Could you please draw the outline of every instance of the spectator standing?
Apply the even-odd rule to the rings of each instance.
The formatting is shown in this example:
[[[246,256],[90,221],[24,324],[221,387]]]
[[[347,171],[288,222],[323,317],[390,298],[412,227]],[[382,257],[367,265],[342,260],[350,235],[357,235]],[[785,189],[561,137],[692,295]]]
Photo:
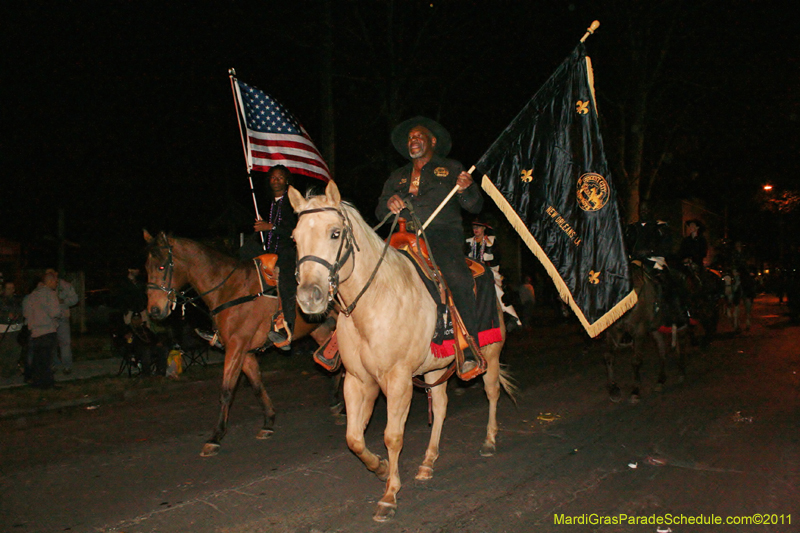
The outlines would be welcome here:
[[[79,302],[79,298],[75,290],[71,284],[65,280],[60,278],[58,272],[54,269],[50,268],[45,272],[55,276],[57,281],[57,288],[56,290],[60,308],[62,313],[58,321],[57,335],[58,345],[58,352],[60,364],[54,360],[54,367],[60,366],[64,374],[71,374],[73,360],[71,342],[70,308],[74,306]]]
[[[0,297],[0,372],[5,378],[12,375],[19,359],[19,346],[16,339],[22,329],[23,321],[21,298],[16,295],[16,288],[14,282],[5,282]]]
[[[23,299],[23,312],[31,337],[28,344],[28,350],[26,378],[29,374],[33,387],[44,388],[50,388],[54,386],[54,379],[52,369],[52,362],[58,347],[57,329],[62,313],[57,294],[58,278],[52,273],[45,273],[42,281],[37,288]]]

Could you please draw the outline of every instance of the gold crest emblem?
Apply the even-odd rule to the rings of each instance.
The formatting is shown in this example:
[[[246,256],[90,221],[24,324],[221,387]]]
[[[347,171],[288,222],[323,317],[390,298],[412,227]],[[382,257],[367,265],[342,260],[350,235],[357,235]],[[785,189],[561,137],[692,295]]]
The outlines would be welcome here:
[[[402,178],[399,183],[401,185],[405,184],[409,181],[405,178]]]
[[[522,182],[529,183],[533,180],[532,172],[532,169],[528,170],[522,170],[520,178]]]
[[[607,204],[610,194],[608,182],[601,175],[594,173],[588,173],[581,176],[577,183],[577,200],[580,207],[585,211],[596,211],[601,209]]]
[[[594,272],[592,269],[589,274],[589,283],[594,284],[599,284],[599,278],[600,272]]]
[[[579,114],[584,115],[589,113],[589,108],[588,110],[589,102],[590,101],[583,101],[579,100],[576,104],[576,112]]]
[[[434,169],[434,174],[438,177],[445,177],[449,175],[449,170],[445,167],[438,167]]]

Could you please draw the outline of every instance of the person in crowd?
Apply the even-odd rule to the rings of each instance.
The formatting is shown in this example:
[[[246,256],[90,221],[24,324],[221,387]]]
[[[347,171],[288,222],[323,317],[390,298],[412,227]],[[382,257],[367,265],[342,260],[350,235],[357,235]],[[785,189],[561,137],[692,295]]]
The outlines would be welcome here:
[[[24,320],[21,299],[16,294],[16,287],[13,281],[3,283],[0,295],[0,374],[6,378],[12,375],[19,359],[19,346],[16,341],[19,334],[22,329]]]
[[[126,277],[117,288],[117,293],[116,297],[118,310],[122,315],[124,324],[130,324],[130,320],[133,313],[139,313],[145,322],[147,322],[147,316],[146,311],[147,303],[146,286],[140,279],[140,268],[136,266],[128,268]]]
[[[403,157],[409,159],[409,163],[391,173],[384,185],[376,210],[377,219],[382,219],[391,212],[412,220],[404,201],[411,200],[416,214],[421,222],[426,221],[457,184],[458,191],[454,198],[447,202],[425,231],[430,249],[452,294],[453,300],[469,334],[477,341],[478,328],[472,277],[463,255],[462,209],[474,214],[479,213],[484,202],[479,188],[457,160],[446,159],[452,144],[450,134],[443,126],[429,118],[418,116],[402,123],[393,130],[391,137],[393,145]],[[465,363],[458,373],[464,379],[471,379],[480,374],[481,370],[478,358],[483,357],[467,348],[464,352]]]
[[[58,348],[57,328],[63,313],[57,296],[58,280],[55,274],[47,271],[38,287],[23,299],[23,314],[30,332],[26,370],[26,378],[30,378],[32,385],[39,388],[50,388],[54,386],[54,378],[52,370],[52,362]]]
[[[149,376],[155,371],[157,375],[165,375],[168,350],[163,340],[156,335],[148,326],[143,319],[142,313],[134,312],[131,316],[127,331],[124,336],[127,347],[127,355],[140,365],[142,375]]]
[[[58,347],[58,355],[54,363],[54,367],[60,367],[64,374],[70,374],[72,370],[73,359],[71,339],[70,308],[78,304],[79,298],[72,284],[59,277],[58,271],[52,268],[50,268],[45,271],[55,276],[57,280],[57,295],[62,313],[59,319],[57,331]]]
[[[492,227],[486,223],[476,219],[472,223],[472,236],[466,239],[467,254],[469,258],[482,263],[490,269],[494,277],[497,293],[503,312],[512,317],[507,322],[507,329],[510,331],[522,325],[516,310],[512,304],[504,302],[503,277],[499,271],[499,247],[495,247],[497,237],[491,233]]]

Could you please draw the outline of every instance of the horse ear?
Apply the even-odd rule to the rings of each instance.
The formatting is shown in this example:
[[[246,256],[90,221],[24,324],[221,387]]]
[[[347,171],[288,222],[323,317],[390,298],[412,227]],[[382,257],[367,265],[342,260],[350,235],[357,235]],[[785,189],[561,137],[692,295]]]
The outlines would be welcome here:
[[[326,189],[326,196],[329,202],[334,206],[338,206],[341,202],[341,198],[339,190],[337,185],[333,180],[329,180]]]
[[[143,233],[144,239],[148,244],[152,243],[154,239],[147,229],[143,229]]]
[[[291,204],[295,212],[299,212],[305,204],[305,200],[300,192],[291,185],[288,188],[288,193]]]

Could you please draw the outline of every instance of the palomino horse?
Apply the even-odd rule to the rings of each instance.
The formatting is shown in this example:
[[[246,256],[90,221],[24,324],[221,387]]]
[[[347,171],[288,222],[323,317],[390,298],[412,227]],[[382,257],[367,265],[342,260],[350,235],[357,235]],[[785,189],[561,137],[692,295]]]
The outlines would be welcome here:
[[[664,334],[659,330],[664,320],[663,308],[659,303],[658,284],[637,260],[631,264],[633,284],[638,297],[636,305],[614,323],[608,330],[606,336],[607,346],[604,356],[607,369],[608,389],[611,400],[617,402],[621,400],[621,390],[615,380],[614,367],[615,354],[623,347],[632,347],[633,351],[632,363],[633,373],[633,384],[630,399],[631,403],[637,403],[641,396],[641,368],[643,361],[643,348],[648,336],[652,336],[657,346],[659,358],[659,374],[655,390],[661,391],[666,381],[667,347]],[[675,327],[672,344],[677,353],[680,373],[679,381],[683,381],[685,374],[685,357],[678,334],[683,336],[689,325],[684,325],[680,328]]]
[[[333,296],[347,306],[347,312],[340,312],[337,325],[338,345],[345,370],[344,395],[347,413],[346,441],[349,447],[378,478],[387,482],[373,519],[384,522],[394,515],[397,505],[397,492],[401,489],[398,461],[403,444],[404,429],[412,397],[414,376],[424,376],[425,383],[433,386],[445,373],[455,357],[435,358],[430,347],[437,319],[436,305],[417,273],[411,261],[393,248],[385,248],[385,244],[353,207],[341,202],[338,186],[332,181],[327,184],[326,195],[304,199],[296,189],[289,187],[289,196],[299,219],[294,234],[298,251],[298,304],[307,314],[322,313]],[[489,417],[486,437],[480,453],[485,456],[494,455],[497,430],[496,411],[501,385],[513,399],[514,388],[505,371],[500,368],[499,357],[506,335],[501,319],[502,340],[482,348],[488,367],[483,379],[485,391],[489,400]],[[447,405],[446,385],[441,384],[430,389],[433,417],[431,438],[415,479],[426,480],[432,477],[434,464],[439,454],[439,443]],[[366,447],[364,433],[380,391],[384,393],[387,403],[387,422],[383,437],[389,458],[384,460]]]
[[[272,317],[278,309],[278,297],[256,296],[262,291],[255,265],[240,262],[200,243],[159,233],[154,239],[146,230],[143,235],[149,245],[146,266],[148,277],[148,315],[157,320],[162,320],[168,316],[181,295],[179,291],[186,284],[191,285],[211,310],[222,342],[225,348],[225,355],[219,418],[211,438],[205,443],[201,453],[204,457],[216,455],[227,429],[229,413],[240,375],[244,371],[263,407],[264,423],[256,438],[266,439],[273,433],[275,410],[263,384],[255,352],[266,345]],[[295,324],[294,338],[310,334],[319,344],[331,334],[334,325],[332,319],[321,323],[308,324],[299,314]]]

